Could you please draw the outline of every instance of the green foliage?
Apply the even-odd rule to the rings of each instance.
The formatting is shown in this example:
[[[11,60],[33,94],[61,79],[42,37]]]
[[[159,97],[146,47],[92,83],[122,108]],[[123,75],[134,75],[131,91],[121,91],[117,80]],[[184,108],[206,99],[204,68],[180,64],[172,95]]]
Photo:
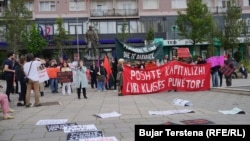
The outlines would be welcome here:
[[[63,51],[63,46],[65,46],[65,41],[69,40],[70,38],[67,31],[64,29],[63,24],[63,20],[61,17],[57,19],[56,22],[57,26],[57,30],[56,28],[57,34],[54,36],[54,40],[56,44],[56,48],[57,46],[60,50],[60,54],[62,55]]]
[[[233,56],[234,56],[235,61],[240,62],[242,58],[242,55],[240,51],[236,51],[238,52],[235,52]]]
[[[207,40],[211,35],[213,31],[215,25],[213,20],[212,16],[209,11],[207,5],[202,3],[202,0],[187,0],[187,9],[184,11],[178,11],[178,16],[176,22],[176,24],[178,28],[178,33],[179,35],[192,40],[194,47],[196,43],[204,41],[208,41]]]
[[[155,33],[153,28],[151,27],[150,26],[149,30],[146,35],[146,39],[147,43],[149,43],[154,40],[155,36]]]
[[[211,57],[215,55],[215,47],[211,45],[209,47],[208,45],[207,52],[207,57],[206,55],[207,58]]]
[[[10,0],[10,5],[9,3],[8,8],[5,8],[3,14],[2,19],[3,19],[2,23],[6,28],[5,32],[3,33],[9,45],[8,50],[12,50],[17,54],[19,49],[21,45],[22,38],[20,35],[27,30],[27,24],[28,26],[32,19],[32,14],[25,6],[24,0]]]
[[[29,33],[23,33],[22,36],[23,42],[25,46],[26,47],[28,52],[35,54],[39,53],[43,48],[43,47],[47,45],[47,43],[45,39],[40,35],[40,32],[37,26],[33,23],[31,27],[31,29]]]
[[[242,12],[241,7],[234,4],[232,3],[235,3],[235,0],[231,0],[228,4],[227,10],[224,16],[224,31],[222,31],[222,35],[221,40],[225,50],[229,49],[233,49],[238,47],[239,41],[237,38],[240,37],[241,34],[244,33],[243,28],[245,27],[245,23],[241,20]]]
[[[128,32],[128,26],[126,21],[125,18],[121,28],[121,33],[119,33],[118,37],[120,41],[121,39],[124,43],[128,37],[129,33]]]

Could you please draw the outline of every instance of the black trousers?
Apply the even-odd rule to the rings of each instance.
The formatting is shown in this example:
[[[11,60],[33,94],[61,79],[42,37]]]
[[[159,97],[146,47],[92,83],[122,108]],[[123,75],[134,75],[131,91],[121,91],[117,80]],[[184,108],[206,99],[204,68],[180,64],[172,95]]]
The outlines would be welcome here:
[[[222,86],[223,78],[223,72],[222,74],[219,70],[219,76],[220,84],[220,88]]]
[[[230,76],[225,76],[226,80],[226,86],[231,86],[232,84],[232,75],[228,75]]]
[[[5,76],[6,84],[6,94],[8,97],[9,103],[10,101],[10,94],[13,90],[13,86],[14,88],[13,83],[13,77],[11,77],[7,76],[6,78]]]
[[[97,88],[97,82],[96,77],[91,77],[91,88]]]
[[[19,93],[19,97],[18,100],[20,101],[24,101],[24,105],[25,103],[26,99],[25,101],[26,96],[27,84],[22,82],[20,83],[21,87],[20,85],[21,89],[21,93]]]
[[[81,83],[79,88],[77,88],[78,99],[82,98],[81,97],[81,88],[83,92],[83,96],[86,100],[87,99],[86,92],[86,88],[82,88],[81,85]]]

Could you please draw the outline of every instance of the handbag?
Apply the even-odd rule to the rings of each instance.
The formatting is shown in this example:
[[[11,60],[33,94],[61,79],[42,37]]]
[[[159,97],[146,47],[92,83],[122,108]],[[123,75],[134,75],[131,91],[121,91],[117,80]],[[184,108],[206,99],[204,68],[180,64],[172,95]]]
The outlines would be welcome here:
[[[105,81],[105,76],[104,75],[100,75],[98,76],[97,77],[97,81],[101,82],[99,81]]]
[[[25,82],[23,83],[28,83],[29,82],[29,78],[28,78],[30,71],[33,61],[32,61],[30,66],[29,69],[27,76],[25,76],[23,81]]]

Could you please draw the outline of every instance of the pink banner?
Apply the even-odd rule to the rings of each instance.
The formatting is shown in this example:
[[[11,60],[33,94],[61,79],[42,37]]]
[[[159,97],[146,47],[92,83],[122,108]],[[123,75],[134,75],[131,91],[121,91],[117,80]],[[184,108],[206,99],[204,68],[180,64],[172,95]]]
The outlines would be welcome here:
[[[213,56],[205,60],[207,61],[207,62],[211,64],[211,67],[219,66],[223,66],[224,64],[224,56]]]

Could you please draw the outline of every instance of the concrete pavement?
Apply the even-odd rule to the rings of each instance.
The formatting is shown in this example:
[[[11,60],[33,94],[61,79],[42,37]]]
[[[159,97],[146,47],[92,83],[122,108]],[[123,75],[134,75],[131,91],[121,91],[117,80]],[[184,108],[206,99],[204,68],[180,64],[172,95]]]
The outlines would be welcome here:
[[[16,106],[18,95],[11,95],[11,100],[10,107],[16,111],[12,114],[16,118],[11,120],[2,120],[2,114],[0,114],[0,141],[66,141],[67,134],[62,131],[48,132],[44,126],[36,125],[37,121],[44,119],[68,119],[68,122],[76,122],[78,125],[93,124],[98,128],[96,129],[103,131],[104,136],[115,136],[120,141],[134,141],[134,124],[161,124],[165,122],[173,122],[179,124],[184,124],[179,121],[185,120],[198,119],[206,119],[215,123],[216,124],[250,124],[250,101],[250,96],[230,93],[211,91],[187,92],[164,92],[155,94],[124,96],[117,96],[117,93],[112,90],[109,90],[105,92],[98,92],[90,88],[87,88],[87,93],[88,99],[77,99],[76,91],[75,89],[73,94],[64,96],[60,93],[56,94],[52,94],[48,88],[46,88],[44,97],[40,97],[40,102],[47,102],[60,101],[63,105],[56,105],[25,108],[27,107],[18,107]],[[189,109],[194,111],[196,113],[191,113],[168,115],[149,115],[148,111],[156,111],[177,110],[179,109]],[[232,115],[225,115],[217,111],[220,110],[230,110],[235,107],[238,107],[246,112],[246,114]],[[177,106],[172,104],[172,101],[176,98],[178,98],[191,101],[193,105],[188,107]],[[94,117],[93,114],[103,113],[107,113],[115,111],[121,114],[121,117],[103,118]],[[233,86],[243,86],[250,85],[250,79],[233,79]],[[1,81],[0,83],[5,87],[5,82]],[[31,101],[34,102],[34,98],[32,94]],[[225,87],[225,83],[224,81],[223,87]]]

